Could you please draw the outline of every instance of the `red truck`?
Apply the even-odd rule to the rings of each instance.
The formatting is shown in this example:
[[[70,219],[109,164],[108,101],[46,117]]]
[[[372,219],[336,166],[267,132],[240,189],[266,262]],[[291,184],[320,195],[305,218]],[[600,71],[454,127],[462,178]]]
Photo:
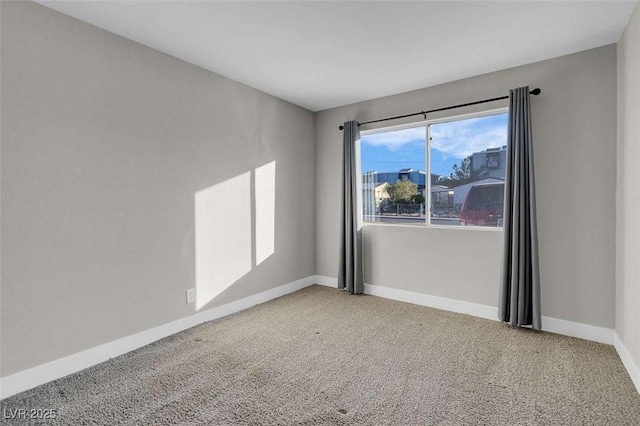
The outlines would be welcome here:
[[[498,227],[503,225],[504,205],[504,182],[490,183],[480,184],[472,186],[467,195],[460,214],[460,226],[475,226]]]

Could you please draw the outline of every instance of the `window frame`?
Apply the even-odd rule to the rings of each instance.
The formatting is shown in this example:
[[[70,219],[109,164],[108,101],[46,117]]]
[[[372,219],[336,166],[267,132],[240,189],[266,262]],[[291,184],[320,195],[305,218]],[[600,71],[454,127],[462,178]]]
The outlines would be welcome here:
[[[509,107],[501,107],[480,111],[447,116],[441,118],[429,119],[420,121],[365,130],[360,131],[360,137],[373,134],[402,130],[419,127],[425,127],[425,186],[426,190],[425,205],[425,220],[423,224],[397,224],[391,223],[369,222],[364,221],[362,209],[360,209],[360,219],[363,226],[380,226],[424,228],[449,230],[464,230],[498,232],[503,232],[503,227],[446,225],[431,224],[431,171],[430,152],[431,148],[430,131],[430,125],[483,117],[504,114],[509,112]],[[358,158],[358,164],[360,169],[362,162],[360,141],[359,139],[357,152]],[[362,206],[362,189],[357,193]],[[507,157],[509,148],[507,142]]]

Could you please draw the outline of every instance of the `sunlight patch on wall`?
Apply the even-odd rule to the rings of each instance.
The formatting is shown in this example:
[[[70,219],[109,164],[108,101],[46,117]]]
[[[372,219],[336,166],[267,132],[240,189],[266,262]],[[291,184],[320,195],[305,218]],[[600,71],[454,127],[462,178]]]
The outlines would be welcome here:
[[[275,184],[276,162],[273,161],[255,169],[255,198],[256,254],[256,265],[260,264],[274,253],[275,249]]]
[[[251,173],[247,172],[197,192],[195,196],[195,246],[196,292],[196,310],[202,308],[252,269],[252,231],[251,208]]]

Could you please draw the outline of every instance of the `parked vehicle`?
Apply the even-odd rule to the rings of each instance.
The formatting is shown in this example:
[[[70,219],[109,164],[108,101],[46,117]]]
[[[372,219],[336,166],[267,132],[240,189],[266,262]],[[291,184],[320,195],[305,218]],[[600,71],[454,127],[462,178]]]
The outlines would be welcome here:
[[[503,222],[504,208],[504,182],[497,183],[489,183],[474,185],[469,191],[466,198],[460,213],[460,226],[486,226],[491,227],[502,226]]]

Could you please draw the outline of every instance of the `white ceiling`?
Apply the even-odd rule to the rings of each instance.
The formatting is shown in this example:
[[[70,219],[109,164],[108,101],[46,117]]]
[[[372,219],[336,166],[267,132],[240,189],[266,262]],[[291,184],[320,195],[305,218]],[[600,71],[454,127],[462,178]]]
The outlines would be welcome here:
[[[44,5],[102,28],[314,111],[412,90],[538,61],[616,42],[635,6],[635,1],[507,1],[353,2],[230,2],[78,1],[74,2],[40,1]]]

